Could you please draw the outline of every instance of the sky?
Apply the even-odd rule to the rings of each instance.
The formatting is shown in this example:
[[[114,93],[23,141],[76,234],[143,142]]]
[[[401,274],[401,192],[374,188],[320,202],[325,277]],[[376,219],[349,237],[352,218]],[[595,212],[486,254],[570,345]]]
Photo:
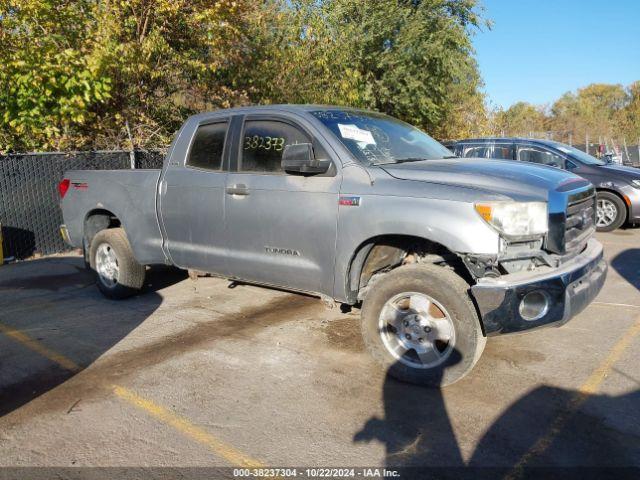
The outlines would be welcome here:
[[[480,69],[491,106],[507,108],[520,100],[539,105],[550,104],[564,93],[594,83],[628,84],[640,79],[640,0],[478,0],[484,8],[483,16],[493,22],[491,30],[484,28],[475,34],[473,41]]]

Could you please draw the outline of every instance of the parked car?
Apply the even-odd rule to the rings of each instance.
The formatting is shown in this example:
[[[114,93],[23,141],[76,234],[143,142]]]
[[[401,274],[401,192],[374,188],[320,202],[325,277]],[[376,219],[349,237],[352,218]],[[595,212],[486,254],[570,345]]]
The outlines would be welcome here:
[[[255,284],[262,284],[319,296],[330,306],[337,302],[361,308],[362,336],[370,354],[396,378],[427,385],[446,385],[464,377],[478,360],[488,336],[565,323],[588,305],[603,286],[607,269],[601,244],[594,238],[595,190],[588,181],[562,170],[497,161],[459,159],[425,133],[399,120],[374,112],[326,106],[270,106],[223,110],[190,117],[175,136],[162,170],[68,171],[60,184],[64,237],[71,245],[83,248],[101,291],[110,298],[122,298],[137,293],[143,285],[146,265],[167,264]]]
[[[572,146],[555,141],[519,138],[480,138],[462,140],[448,144],[448,148],[458,156],[465,157],[488,158],[525,161],[565,169],[588,180],[597,188],[597,218],[596,225],[598,231],[612,231],[627,223],[640,223],[640,169],[613,164],[604,159],[598,159]]]

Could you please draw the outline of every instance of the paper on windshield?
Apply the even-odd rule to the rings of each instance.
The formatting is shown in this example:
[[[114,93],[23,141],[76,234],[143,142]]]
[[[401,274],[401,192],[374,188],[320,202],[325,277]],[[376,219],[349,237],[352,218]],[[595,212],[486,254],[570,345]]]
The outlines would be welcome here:
[[[341,136],[346,139],[351,139],[366,145],[369,144],[377,145],[370,130],[361,129],[355,125],[351,124],[342,124],[338,123],[338,127],[340,131]]]

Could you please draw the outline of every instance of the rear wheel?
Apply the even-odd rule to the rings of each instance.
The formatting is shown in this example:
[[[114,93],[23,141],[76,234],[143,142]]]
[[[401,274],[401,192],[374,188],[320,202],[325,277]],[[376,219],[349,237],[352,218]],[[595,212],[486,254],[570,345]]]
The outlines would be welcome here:
[[[627,212],[624,202],[616,195],[610,192],[603,192],[597,192],[597,210],[596,225],[597,231],[606,232],[614,230],[620,227],[625,221]]]
[[[95,272],[97,286],[104,295],[113,299],[120,299],[128,297],[138,292],[143,287],[145,276],[145,267],[136,261],[123,228],[115,228],[100,231],[91,242],[90,255],[91,267]]]
[[[483,335],[475,309],[468,295],[469,285],[451,270],[434,265],[411,265],[397,268],[381,277],[371,288],[364,301],[362,313],[362,333],[365,345],[373,357],[387,369],[390,375],[407,382],[437,387],[451,384],[464,377],[473,367],[480,357],[485,345],[486,339]]]
[[[86,239],[83,239],[82,253],[83,257],[83,261],[85,269],[90,270],[91,268],[90,252],[90,248],[87,245],[88,243]]]

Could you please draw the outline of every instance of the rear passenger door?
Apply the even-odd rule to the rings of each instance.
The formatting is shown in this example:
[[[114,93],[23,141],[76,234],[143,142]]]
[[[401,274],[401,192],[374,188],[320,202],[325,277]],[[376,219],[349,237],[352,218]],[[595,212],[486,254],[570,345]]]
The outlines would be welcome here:
[[[165,248],[175,265],[185,269],[189,268],[214,273],[223,274],[227,272],[225,249],[226,244],[224,204],[225,200],[225,185],[228,168],[228,143],[231,121],[229,116],[201,121],[192,126],[186,125],[184,131],[180,133],[169,159],[159,189],[159,210],[165,238]]]
[[[277,285],[309,292],[331,292],[333,288],[333,272],[337,226],[338,199],[341,175],[337,159],[328,155],[330,147],[321,140],[311,125],[300,119],[270,114],[247,116],[234,154],[233,171],[228,174],[226,185],[226,203],[229,261],[233,277],[254,282]],[[316,158],[324,157],[333,161],[333,165],[326,174],[316,175],[289,174],[281,168],[282,153],[288,144],[312,143]]]

